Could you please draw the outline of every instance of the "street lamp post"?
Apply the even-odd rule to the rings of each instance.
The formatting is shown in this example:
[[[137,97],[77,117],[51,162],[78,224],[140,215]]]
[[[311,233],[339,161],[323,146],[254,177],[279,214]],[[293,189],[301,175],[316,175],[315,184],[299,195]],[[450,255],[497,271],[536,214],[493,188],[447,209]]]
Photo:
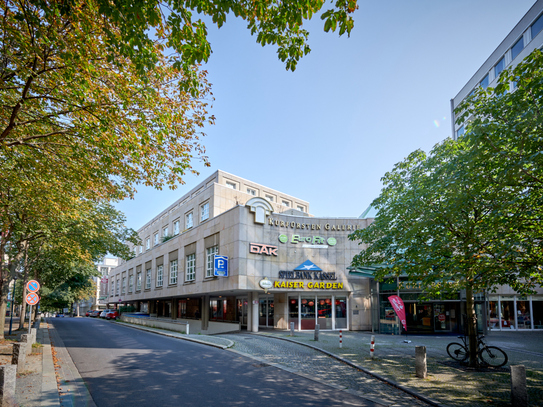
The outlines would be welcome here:
[[[9,335],[13,334],[12,333],[12,326],[14,307],[14,297],[16,285],[17,278],[15,275],[14,279],[13,290],[12,289],[11,300],[11,307],[10,318]]]

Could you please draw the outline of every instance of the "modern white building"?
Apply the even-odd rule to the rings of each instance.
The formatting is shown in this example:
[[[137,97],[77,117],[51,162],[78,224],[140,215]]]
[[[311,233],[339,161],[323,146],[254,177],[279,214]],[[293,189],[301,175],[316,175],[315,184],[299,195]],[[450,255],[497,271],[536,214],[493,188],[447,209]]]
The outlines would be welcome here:
[[[451,117],[456,118],[454,111],[459,104],[479,86],[484,88],[493,87],[497,84],[497,79],[499,75],[503,70],[519,63],[535,49],[541,49],[543,46],[543,0],[537,0],[536,2],[493,52],[459,92],[451,101]],[[465,129],[464,124],[457,124],[452,119],[452,138],[456,139],[464,133]],[[514,85],[512,82],[510,90],[514,91]]]

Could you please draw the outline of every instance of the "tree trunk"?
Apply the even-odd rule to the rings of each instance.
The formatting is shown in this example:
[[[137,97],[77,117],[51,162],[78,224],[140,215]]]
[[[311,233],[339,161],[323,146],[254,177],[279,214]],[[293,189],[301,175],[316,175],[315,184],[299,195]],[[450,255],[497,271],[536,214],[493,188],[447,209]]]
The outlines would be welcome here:
[[[21,309],[19,326],[18,330],[24,330],[24,326],[26,313],[26,300],[27,291],[26,287],[27,279],[25,274],[25,278],[23,280],[23,292],[21,304]]]
[[[477,340],[477,335],[476,316],[474,304],[473,291],[471,287],[466,289],[466,314],[467,312],[466,324],[468,340],[469,364],[470,367],[475,367],[478,365],[477,358],[478,345]]]

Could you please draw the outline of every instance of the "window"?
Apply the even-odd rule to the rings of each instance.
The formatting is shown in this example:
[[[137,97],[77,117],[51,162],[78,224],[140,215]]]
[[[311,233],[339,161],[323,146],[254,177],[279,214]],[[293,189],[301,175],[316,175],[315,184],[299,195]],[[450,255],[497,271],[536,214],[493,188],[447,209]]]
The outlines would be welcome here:
[[[266,194],[265,197],[265,198],[271,202],[274,202],[274,197],[270,195]]]
[[[285,207],[290,207],[290,202],[285,200],[282,200],[282,205],[287,206]]]
[[[159,265],[160,266],[157,266],[156,285],[158,287],[162,287],[163,285],[163,265]]]
[[[505,67],[505,59],[506,58],[502,57],[499,62],[495,65],[494,69],[495,77],[497,78],[504,69]]]
[[[119,291],[120,293],[120,279],[117,279],[116,282],[116,289],[115,291],[117,296],[121,295],[120,294]]]
[[[133,250],[134,248],[134,256],[137,256],[137,246],[134,246]]]
[[[193,227],[193,213],[191,212],[185,215],[185,228],[188,229]]]
[[[247,193],[253,196],[256,196],[256,190],[251,188],[247,188]]]
[[[134,275],[130,275],[129,278],[129,289],[128,287],[129,291],[127,292],[131,293],[133,292],[134,284]]]
[[[154,234],[154,244],[155,246],[159,244],[159,236],[158,232]]]
[[[126,294],[126,277],[123,277],[122,280],[122,289],[121,294]]]
[[[194,281],[195,279],[195,254],[191,254],[186,257],[186,281]]]
[[[520,53],[524,48],[524,41],[522,36],[513,46],[511,49],[512,60],[514,60]]]
[[[303,206],[299,205],[298,204],[297,209],[300,211],[305,212],[305,208]]]
[[[143,251],[143,246],[139,246],[139,253],[141,254]]]
[[[237,189],[237,185],[234,182],[226,181],[225,184],[227,187],[232,189],[235,190]]]
[[[464,135],[465,131],[465,129],[463,125],[462,127],[461,127],[457,130],[456,137],[457,139],[462,136]]]
[[[178,274],[178,260],[176,259],[171,261],[170,262],[170,275],[169,284],[177,284]]]
[[[162,236],[164,237],[168,236],[169,229],[167,225],[164,229],[163,227],[163,231]]]
[[[151,269],[147,269],[146,274],[145,290],[146,289],[150,289],[151,287]]]
[[[146,250],[149,250],[150,248],[150,238],[147,238],[146,241]]]
[[[531,36],[533,40],[539,33],[543,28],[543,14],[539,16],[539,17],[534,23],[531,27]]]
[[[142,274],[140,270],[137,274],[136,285],[136,290],[139,291],[141,290],[142,276]]]
[[[179,228],[179,220],[178,220],[174,222],[173,226],[174,230],[173,231],[174,235],[178,235],[180,231]]]
[[[213,277],[214,273],[214,256],[219,253],[218,252],[218,246],[214,246],[206,249],[206,277]]]
[[[112,280],[110,290],[110,296],[113,297],[114,295],[114,283]]]
[[[208,219],[209,217],[209,201],[201,206],[201,214],[200,221],[204,221]]]
[[[487,74],[480,83],[480,86],[484,89],[486,89],[488,87],[489,83],[489,75]]]

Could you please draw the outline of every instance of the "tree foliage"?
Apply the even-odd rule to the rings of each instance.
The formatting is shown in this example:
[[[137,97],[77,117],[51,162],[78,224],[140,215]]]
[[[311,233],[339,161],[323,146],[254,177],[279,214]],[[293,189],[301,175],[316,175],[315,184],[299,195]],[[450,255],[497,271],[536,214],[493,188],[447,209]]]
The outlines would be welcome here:
[[[496,290],[499,285],[508,285],[520,293],[530,293],[543,282],[541,250],[542,178],[542,130],[541,110],[543,99],[542,53],[537,51],[516,67],[501,74],[497,88],[479,89],[458,108],[458,121],[467,123],[465,135],[457,141],[447,140],[435,146],[428,155],[418,149],[383,177],[384,188],[372,204],[378,213],[373,224],[349,236],[364,245],[361,253],[354,257],[353,266],[380,266],[374,276],[380,281],[392,276],[407,276],[409,285],[420,287],[429,296],[441,298],[461,291],[465,292],[471,351],[471,364],[475,363],[476,342],[473,293]],[[508,90],[512,81],[517,85],[513,93]]]

